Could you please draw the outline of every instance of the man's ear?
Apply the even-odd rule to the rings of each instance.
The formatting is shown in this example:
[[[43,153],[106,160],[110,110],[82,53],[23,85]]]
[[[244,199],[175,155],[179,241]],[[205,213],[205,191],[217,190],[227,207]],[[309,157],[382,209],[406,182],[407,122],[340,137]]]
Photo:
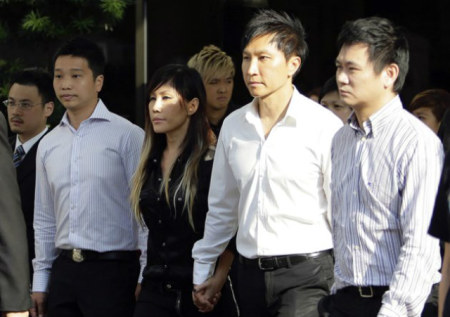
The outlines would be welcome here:
[[[386,66],[382,72],[382,78],[384,87],[387,88],[393,87],[398,77],[399,73],[399,68],[397,64],[393,63],[392,63],[387,66]]]
[[[288,63],[289,75],[291,78],[297,72],[301,65],[301,58],[298,56],[292,56],[288,59]]]
[[[95,82],[96,92],[99,93],[102,89],[102,88],[104,81],[104,75],[99,75],[95,78]]]
[[[199,99],[197,98],[193,98],[192,100],[188,102],[187,107],[187,112],[189,116],[193,115],[197,110],[199,106]]]
[[[50,117],[52,114],[54,110],[54,108],[55,106],[53,101],[51,101],[44,104],[44,114],[46,118]]]

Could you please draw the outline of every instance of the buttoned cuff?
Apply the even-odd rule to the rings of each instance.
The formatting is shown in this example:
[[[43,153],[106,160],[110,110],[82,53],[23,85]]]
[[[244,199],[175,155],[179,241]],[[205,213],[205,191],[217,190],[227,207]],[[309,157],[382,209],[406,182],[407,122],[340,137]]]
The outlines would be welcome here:
[[[195,285],[199,285],[203,283],[214,274],[215,263],[200,263],[196,261],[194,262],[193,283]]]
[[[32,292],[48,292],[48,286],[50,275],[50,271],[42,270],[44,271],[39,271],[34,273],[33,275],[33,279]]]

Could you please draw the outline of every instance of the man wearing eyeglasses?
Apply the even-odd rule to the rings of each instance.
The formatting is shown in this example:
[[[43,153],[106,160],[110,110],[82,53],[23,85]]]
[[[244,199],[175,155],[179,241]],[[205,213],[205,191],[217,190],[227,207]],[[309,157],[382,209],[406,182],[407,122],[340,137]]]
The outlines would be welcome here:
[[[52,79],[51,75],[43,70],[35,69],[27,69],[19,72],[13,77],[8,95],[8,99],[3,102],[7,109],[9,125],[12,132],[16,134],[10,141],[14,153],[13,158],[17,174],[17,180],[19,185],[22,207],[25,219],[27,232],[28,251],[30,267],[30,279],[31,277],[31,261],[34,257],[34,233],[33,226],[35,183],[36,165],[35,161],[38,144],[44,135],[48,132],[47,123],[47,119],[52,113],[54,109],[54,102],[55,96],[52,84]]]

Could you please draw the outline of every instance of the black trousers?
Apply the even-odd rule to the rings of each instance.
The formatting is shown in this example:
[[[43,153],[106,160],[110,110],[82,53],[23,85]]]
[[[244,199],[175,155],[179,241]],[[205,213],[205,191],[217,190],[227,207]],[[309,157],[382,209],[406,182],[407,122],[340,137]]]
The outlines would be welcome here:
[[[169,282],[152,282],[144,278],[140,295],[135,307],[134,317],[235,317],[239,316],[239,311],[236,303],[232,286],[229,278],[222,289],[222,295],[214,310],[208,313],[201,313],[194,304],[192,298],[192,284],[188,283],[188,285],[181,287]]]
[[[122,260],[91,260],[77,263],[66,257],[59,256],[53,264],[49,287],[48,304],[48,317],[79,317],[83,316],[88,317],[114,317],[112,316],[123,317],[132,316],[135,303],[134,293],[136,288],[140,265],[138,255],[136,259]]]
[[[269,271],[263,271],[256,267],[247,265],[244,263],[238,263],[238,301],[242,317],[267,317],[271,316],[284,317],[299,317],[308,316],[315,317],[319,316],[317,306],[320,299],[329,294],[329,290],[333,282],[333,260],[332,255],[326,254],[318,258],[311,258],[303,262],[287,268],[281,268]]]
[[[321,313],[322,312],[321,316],[338,317],[376,317],[382,305],[382,293],[378,294],[372,297],[361,297],[355,288],[344,288],[337,291],[336,294],[330,295],[322,299],[319,305]]]

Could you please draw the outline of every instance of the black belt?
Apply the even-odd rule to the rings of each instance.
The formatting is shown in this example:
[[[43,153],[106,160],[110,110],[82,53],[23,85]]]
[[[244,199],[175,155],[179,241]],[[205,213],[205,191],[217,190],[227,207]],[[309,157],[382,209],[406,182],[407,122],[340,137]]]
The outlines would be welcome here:
[[[332,255],[332,249],[328,250],[321,251],[305,254],[299,254],[279,256],[266,257],[262,257],[254,259],[249,259],[239,255],[239,259],[240,263],[247,266],[251,266],[256,267],[264,271],[271,270],[275,270],[281,268],[286,268],[307,261],[307,260],[317,258],[328,255]]]
[[[68,258],[76,262],[80,262],[92,260],[106,260],[104,261],[113,260],[130,260],[138,258],[140,254],[140,250],[128,251],[118,251],[98,252],[90,250],[76,249],[69,250],[60,250],[60,255],[64,257]]]
[[[385,292],[389,290],[389,286],[348,286],[338,290],[339,293],[339,291],[351,294],[363,298],[381,298]]]

